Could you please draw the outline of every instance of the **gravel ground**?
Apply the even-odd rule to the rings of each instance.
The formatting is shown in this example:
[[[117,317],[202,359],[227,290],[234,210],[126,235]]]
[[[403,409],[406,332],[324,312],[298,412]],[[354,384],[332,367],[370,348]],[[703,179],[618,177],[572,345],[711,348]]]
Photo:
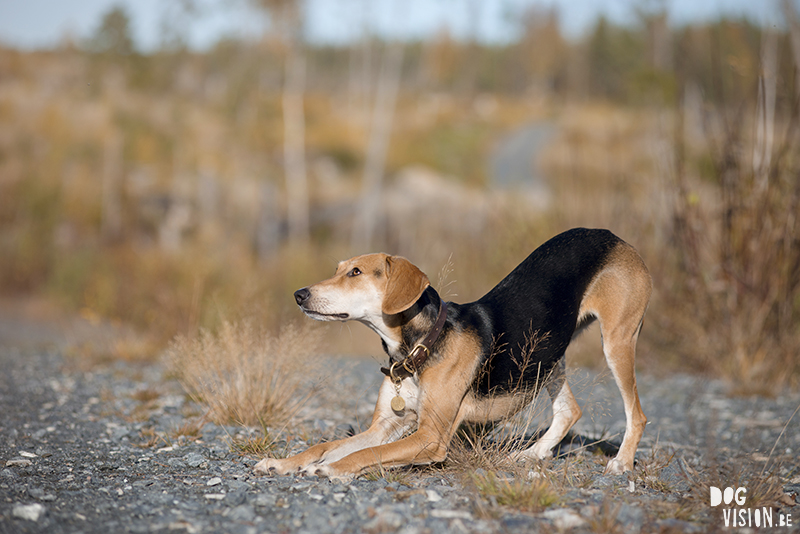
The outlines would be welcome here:
[[[700,532],[722,528],[722,510],[708,507],[708,486],[722,484],[745,485],[754,499],[759,487],[774,485],[782,497],[774,513],[794,516],[793,528],[800,523],[800,507],[794,506],[794,494],[800,492],[800,415],[787,424],[800,403],[797,392],[772,398],[727,398],[723,384],[691,376],[654,377],[640,374],[639,387],[643,408],[650,421],[638,453],[636,472],[617,477],[601,474],[607,459],[584,449],[544,464],[543,474],[556,488],[556,500],[530,512],[507,504],[498,496],[477,490],[470,480],[491,475],[483,467],[443,466],[398,470],[344,483],[309,477],[254,476],[252,468],[258,459],[233,452],[229,443],[252,430],[206,424],[190,436],[202,413],[156,365],[112,363],[85,371],[59,346],[32,347],[17,340],[25,324],[0,323],[0,525],[0,532],[306,532],[310,533],[543,532]],[[340,436],[368,422],[381,377],[378,361],[335,357],[330,380],[299,417],[292,434],[280,433],[279,450],[298,451],[319,440]],[[625,426],[619,393],[607,375],[578,370],[571,379],[585,413],[576,431],[583,437],[609,436],[611,442]],[[497,473],[509,486],[526,478],[518,473]]]

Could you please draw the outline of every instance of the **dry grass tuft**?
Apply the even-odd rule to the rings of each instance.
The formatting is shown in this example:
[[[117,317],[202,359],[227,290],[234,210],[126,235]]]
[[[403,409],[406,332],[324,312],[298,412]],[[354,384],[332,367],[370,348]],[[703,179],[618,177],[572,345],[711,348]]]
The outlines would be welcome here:
[[[258,432],[252,433],[240,434],[228,437],[228,443],[231,450],[241,456],[247,456],[262,457],[272,452],[275,447],[276,439],[269,431],[267,427],[262,427],[260,435]]]
[[[209,420],[219,424],[233,423],[264,428],[285,424],[311,395],[315,387],[311,374],[310,357],[316,353],[318,339],[312,330],[291,325],[284,327],[277,336],[256,327],[251,322],[235,323],[225,322],[217,334],[202,329],[198,336],[193,338],[181,336],[174,340],[167,352],[171,367],[186,391],[194,400],[207,407]]]
[[[161,394],[159,391],[151,387],[149,387],[144,389],[140,389],[131,394],[131,398],[143,404],[146,404],[154,401],[160,398]]]
[[[169,438],[166,434],[158,432],[152,427],[147,427],[140,430],[140,438],[143,440],[137,444],[138,447],[143,448],[152,448],[158,446],[171,446],[171,442]]]
[[[492,472],[472,473],[472,481],[479,494],[494,504],[534,513],[539,512],[559,502],[560,496],[546,478],[540,477],[527,480],[523,477],[516,476],[511,478],[501,477]]]
[[[636,466],[635,470],[630,473],[630,477],[635,483],[637,487],[646,487],[653,490],[665,493],[672,491],[671,485],[660,477],[661,472],[670,464],[675,456],[675,451],[665,451],[656,445],[651,450],[649,455],[645,457],[640,456]]]
[[[616,502],[611,498],[605,498],[598,511],[589,521],[589,526],[592,532],[608,534],[615,534],[623,532],[623,527],[617,518],[623,503]]]
[[[185,420],[182,424],[174,428],[171,433],[174,438],[178,440],[184,439],[185,440],[195,440],[200,438],[203,428],[207,421],[203,416],[199,418]]]
[[[408,468],[386,468],[382,465],[379,465],[365,472],[363,476],[364,480],[374,481],[382,479],[386,480],[389,483],[396,483],[410,487],[413,485],[412,476],[413,471]]]

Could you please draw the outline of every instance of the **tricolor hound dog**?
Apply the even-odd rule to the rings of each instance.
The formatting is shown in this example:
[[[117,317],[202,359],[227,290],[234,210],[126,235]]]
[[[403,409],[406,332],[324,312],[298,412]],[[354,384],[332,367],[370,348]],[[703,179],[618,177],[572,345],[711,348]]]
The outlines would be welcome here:
[[[349,438],[318,444],[301,453],[285,459],[264,458],[255,466],[256,472],[284,474],[298,472],[341,478],[353,477],[376,466],[390,467],[444,461],[453,434],[461,423],[487,423],[509,417],[528,405],[544,384],[553,402],[553,422],[537,443],[515,455],[520,459],[546,458],[581,416],[581,411],[564,377],[564,353],[571,340],[592,321],[599,320],[604,354],[621,393],[626,417],[626,431],[617,456],[609,462],[605,472],[618,474],[630,469],[646,423],[637,392],[634,365],[636,344],[653,285],[645,264],[634,248],[607,230],[577,228],[558,235],[539,247],[487,294],[475,302],[465,304],[443,303],[424,273],[405,258],[383,254],[362,255],[340,263],[333,277],[297,291],[294,296],[302,311],[311,318],[326,321],[358,320],[373,329],[381,338],[392,365],[383,381],[370,428]]]

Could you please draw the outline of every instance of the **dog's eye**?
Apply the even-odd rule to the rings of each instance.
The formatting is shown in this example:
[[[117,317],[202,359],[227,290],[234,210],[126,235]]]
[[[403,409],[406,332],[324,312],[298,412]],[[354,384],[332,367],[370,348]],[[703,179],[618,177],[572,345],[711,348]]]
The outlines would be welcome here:
[[[347,274],[351,277],[354,277],[359,275],[363,273],[362,272],[358,267],[354,268]]]

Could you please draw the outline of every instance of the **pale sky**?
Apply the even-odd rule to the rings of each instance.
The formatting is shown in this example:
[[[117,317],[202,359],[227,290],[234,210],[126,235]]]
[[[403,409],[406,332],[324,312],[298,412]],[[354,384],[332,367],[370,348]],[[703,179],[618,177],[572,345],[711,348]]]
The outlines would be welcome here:
[[[745,15],[755,22],[763,24],[781,24],[779,0],[306,0],[306,35],[312,42],[339,43],[359,37],[366,26],[372,32],[391,37],[423,38],[445,29],[458,38],[476,32],[483,41],[502,42],[513,39],[518,15],[528,6],[556,6],[560,13],[563,30],[571,37],[577,37],[589,27],[600,13],[617,22],[635,22],[637,7],[666,6],[672,22],[676,24],[714,19],[721,14],[731,17]],[[93,32],[103,14],[116,4],[123,5],[131,16],[137,45],[144,50],[155,49],[161,41],[164,26],[183,29],[194,48],[206,48],[223,36],[237,36],[261,33],[265,18],[250,10],[248,0],[194,0],[202,9],[192,17],[181,16],[180,0],[0,0],[0,43],[23,48],[40,48],[54,46],[68,34],[77,39],[85,38]]]

